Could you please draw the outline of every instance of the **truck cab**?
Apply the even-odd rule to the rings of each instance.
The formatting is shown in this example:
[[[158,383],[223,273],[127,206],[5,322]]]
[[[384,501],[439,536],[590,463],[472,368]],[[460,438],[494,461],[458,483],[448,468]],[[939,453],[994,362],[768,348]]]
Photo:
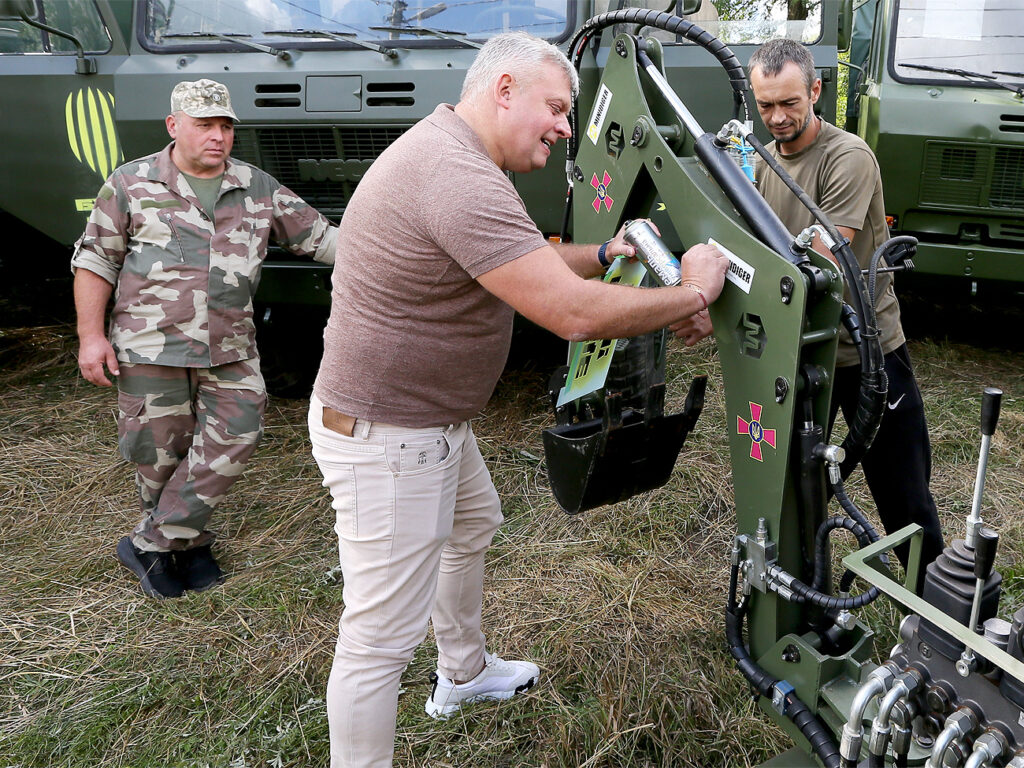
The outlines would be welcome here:
[[[975,290],[979,281],[1015,284],[1018,291],[1024,279],[1024,4],[1018,1],[951,3],[940,0],[868,0],[855,9],[853,63],[861,68],[847,128],[856,131],[875,152],[881,169],[886,206],[894,234],[914,235],[920,242],[915,260],[919,272],[959,279]],[[856,39],[866,41],[858,54]]]
[[[158,151],[169,142],[164,125],[171,90],[178,81],[212,78],[228,86],[239,119],[232,156],[264,169],[336,222],[365,171],[388,145],[442,102],[456,103],[467,68],[486,39],[505,31],[526,30],[564,48],[583,21],[605,11],[650,4],[645,0],[261,0],[0,0],[0,100],[6,115],[0,126],[0,173],[7,182],[0,188],[0,221],[18,244],[0,257],[3,267],[26,266],[16,279],[32,279],[45,264],[67,276],[67,248],[80,236],[100,184],[119,163]],[[758,44],[774,36],[792,37],[812,46],[826,90],[825,117],[834,118],[839,0],[773,0],[759,4],[677,0],[668,9],[701,25],[730,45],[744,64]],[[295,360],[298,338],[317,343],[330,297],[330,272],[322,266],[272,251],[264,266],[258,292],[259,344],[267,372],[276,340]],[[734,114],[732,93],[716,61],[697,45],[660,33],[667,75],[708,130],[715,131]],[[545,235],[560,234],[567,188],[564,143],[559,142],[544,170],[512,176],[531,216]],[[595,69],[583,72],[582,110],[588,109],[598,77]],[[588,205],[599,192],[589,178],[577,183],[576,202]],[[611,29],[598,52],[598,66],[610,55]],[[603,189],[610,206],[618,193],[613,178]],[[314,348],[304,356],[319,358]]]

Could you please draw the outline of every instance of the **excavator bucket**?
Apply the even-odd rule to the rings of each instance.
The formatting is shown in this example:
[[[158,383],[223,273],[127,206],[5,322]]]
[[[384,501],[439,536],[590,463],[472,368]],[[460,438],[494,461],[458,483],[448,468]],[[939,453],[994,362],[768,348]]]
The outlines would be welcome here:
[[[621,501],[639,493],[660,487],[668,481],[687,434],[693,429],[703,407],[706,376],[693,378],[683,411],[669,416],[663,415],[665,384],[657,384],[649,390],[646,407],[642,410],[617,408],[619,398],[614,395],[605,397],[603,416],[558,425],[543,432],[543,441],[550,484],[556,500],[565,511],[572,514]]]

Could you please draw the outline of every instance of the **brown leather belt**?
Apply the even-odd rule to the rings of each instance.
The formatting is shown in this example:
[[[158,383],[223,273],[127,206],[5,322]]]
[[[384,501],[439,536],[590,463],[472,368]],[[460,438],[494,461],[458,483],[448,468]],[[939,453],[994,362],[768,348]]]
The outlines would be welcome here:
[[[337,411],[327,406],[323,406],[322,420],[323,426],[327,429],[348,437],[352,437],[354,433],[354,427],[357,420],[356,418]]]

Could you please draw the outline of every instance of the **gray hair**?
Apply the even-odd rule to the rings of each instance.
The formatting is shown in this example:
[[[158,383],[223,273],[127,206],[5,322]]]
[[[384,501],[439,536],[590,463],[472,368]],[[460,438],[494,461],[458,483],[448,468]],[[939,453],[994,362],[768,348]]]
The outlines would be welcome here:
[[[748,70],[752,72],[755,67],[759,67],[763,75],[771,77],[776,77],[788,63],[794,63],[799,67],[809,95],[817,76],[812,55],[804,45],[796,41],[788,39],[777,38],[767,41],[749,59]]]
[[[541,76],[541,70],[545,65],[552,64],[561,68],[569,82],[573,97],[577,95],[579,88],[578,75],[566,57],[558,48],[544,40],[524,32],[512,32],[498,35],[488,40],[480,50],[466,74],[459,99],[469,100],[486,91],[501,74],[511,74],[520,86],[528,86]]]

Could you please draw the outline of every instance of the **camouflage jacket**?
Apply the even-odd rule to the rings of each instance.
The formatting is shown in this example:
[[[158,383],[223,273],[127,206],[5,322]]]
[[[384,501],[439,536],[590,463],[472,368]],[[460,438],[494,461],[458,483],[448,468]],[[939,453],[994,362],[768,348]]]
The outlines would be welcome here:
[[[264,171],[234,159],[228,160],[215,210],[215,221],[211,221],[190,186],[171,160],[172,143],[159,153],[126,164],[115,170],[100,190],[84,233],[73,249],[72,270],[83,268],[98,274],[114,286],[114,305],[110,322],[110,340],[120,361],[184,367],[211,367],[256,357],[253,299],[270,238],[291,252],[333,264],[336,229],[322,215]]]

